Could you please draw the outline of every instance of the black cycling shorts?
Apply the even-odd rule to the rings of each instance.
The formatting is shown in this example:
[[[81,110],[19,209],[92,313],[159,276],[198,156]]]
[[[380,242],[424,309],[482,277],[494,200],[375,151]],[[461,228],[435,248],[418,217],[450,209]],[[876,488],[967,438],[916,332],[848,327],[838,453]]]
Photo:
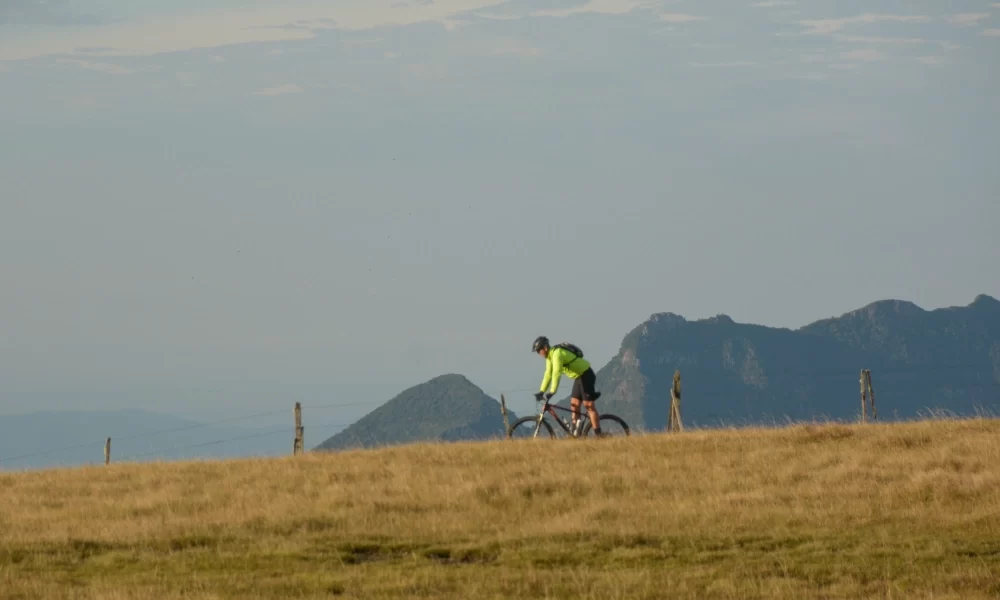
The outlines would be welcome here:
[[[596,375],[593,370],[589,368],[579,376],[575,381],[573,385],[571,397],[580,399],[586,401],[591,401],[595,400],[596,389],[595,391]]]

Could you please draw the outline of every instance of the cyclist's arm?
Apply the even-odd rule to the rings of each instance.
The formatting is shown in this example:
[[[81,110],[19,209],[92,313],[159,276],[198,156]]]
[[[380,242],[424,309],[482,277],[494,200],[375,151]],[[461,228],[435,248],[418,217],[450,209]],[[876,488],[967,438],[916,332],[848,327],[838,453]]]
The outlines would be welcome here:
[[[552,371],[551,370],[551,360],[546,360],[545,370],[542,382],[540,388],[539,392],[545,392],[546,389],[549,383]]]
[[[550,392],[553,396],[557,392],[561,378],[563,362],[563,355],[560,349],[553,349],[549,354],[551,362],[551,370],[552,372]]]

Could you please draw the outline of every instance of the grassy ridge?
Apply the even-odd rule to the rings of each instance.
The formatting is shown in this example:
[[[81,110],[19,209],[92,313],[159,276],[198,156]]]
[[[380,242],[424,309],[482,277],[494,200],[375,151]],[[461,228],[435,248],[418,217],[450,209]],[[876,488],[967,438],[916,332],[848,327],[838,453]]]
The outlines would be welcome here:
[[[702,432],[612,440],[431,445],[260,460],[97,467],[0,475],[0,598],[378,598],[423,597],[729,598],[826,597],[987,598],[1000,594],[1000,421],[975,420],[858,426],[798,426],[785,429]]]

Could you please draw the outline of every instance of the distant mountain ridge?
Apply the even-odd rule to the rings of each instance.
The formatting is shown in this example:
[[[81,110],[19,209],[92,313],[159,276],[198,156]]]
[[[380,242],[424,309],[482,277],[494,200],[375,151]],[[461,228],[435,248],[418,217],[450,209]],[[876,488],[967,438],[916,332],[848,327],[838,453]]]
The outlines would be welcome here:
[[[914,363],[934,363],[947,359],[968,361],[983,360],[1000,342],[1000,301],[985,295],[979,295],[968,306],[943,308],[927,311],[910,302],[898,300],[887,300],[874,303],[836,318],[824,319],[801,328],[802,332],[834,338],[854,348],[877,352],[893,360]]]
[[[880,416],[912,417],[927,408],[946,408],[960,414],[972,414],[980,407],[1000,412],[1000,301],[982,294],[969,305],[926,311],[912,303],[899,300],[878,301],[838,317],[820,320],[797,330],[736,323],[726,315],[692,321],[671,313],[656,313],[626,335],[616,356],[598,371],[600,389],[604,391],[599,407],[650,431],[664,428],[669,407],[669,390],[674,371],[679,369],[682,377],[682,416],[685,423],[710,426],[771,419],[853,418],[860,412],[860,369],[871,369]]]
[[[445,374],[405,390],[352,425],[316,446],[315,450],[328,450],[371,447],[425,441],[451,441],[485,439],[505,435],[500,404],[463,376],[458,374]],[[512,411],[508,411],[508,419],[516,418]]]

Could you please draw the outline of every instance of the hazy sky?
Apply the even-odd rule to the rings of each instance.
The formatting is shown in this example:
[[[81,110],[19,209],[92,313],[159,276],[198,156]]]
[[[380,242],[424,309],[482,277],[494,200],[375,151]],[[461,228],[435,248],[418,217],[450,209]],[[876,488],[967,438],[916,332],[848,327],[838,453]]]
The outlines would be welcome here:
[[[293,402],[384,401],[402,389],[445,372],[461,372],[492,394],[538,386],[543,364],[528,348],[538,333],[579,343],[600,367],[614,354],[624,333],[655,312],[672,311],[693,319],[725,313],[740,321],[795,327],[885,298],[906,298],[926,308],[967,304],[980,292],[1000,297],[1000,64],[1000,2],[811,1],[459,0],[220,1],[0,0],[0,414],[59,408],[146,408],[202,419],[282,407]]]

